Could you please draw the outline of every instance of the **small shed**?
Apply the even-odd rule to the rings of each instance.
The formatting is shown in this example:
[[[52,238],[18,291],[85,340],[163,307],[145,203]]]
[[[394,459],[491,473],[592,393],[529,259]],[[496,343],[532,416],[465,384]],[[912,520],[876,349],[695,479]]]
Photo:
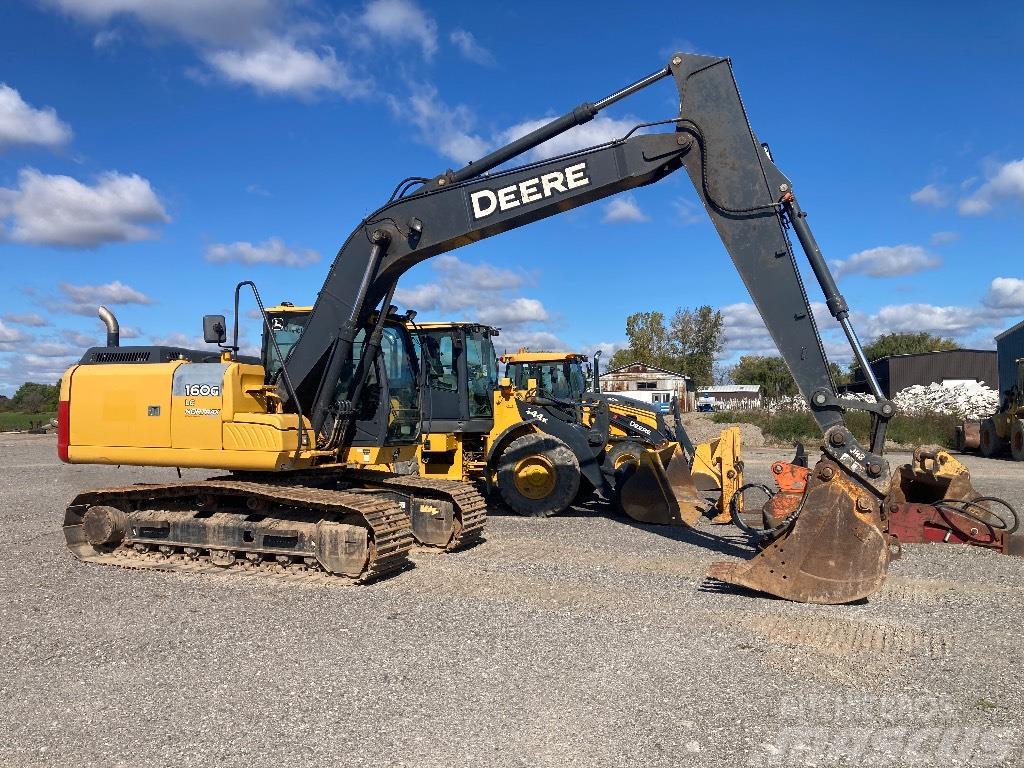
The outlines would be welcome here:
[[[710,405],[714,410],[746,410],[759,408],[762,404],[761,386],[754,384],[732,384],[728,385],[717,385],[703,388],[698,391],[698,403]]]
[[[871,362],[871,367],[885,396],[891,398],[903,389],[915,385],[928,385],[934,383],[950,385],[967,382],[981,382],[993,388],[997,387],[998,377],[995,351],[984,350],[959,349],[954,350],[887,356]],[[858,370],[853,381],[846,389],[853,392],[867,392],[867,385],[862,372]]]
[[[998,386],[1001,400],[1007,392],[1017,381],[1017,360],[1024,357],[1024,321],[1010,328],[995,337],[997,349],[998,371]]]
[[[614,392],[649,404],[667,406],[675,396],[683,411],[691,411],[694,407],[694,390],[692,378],[680,372],[638,362],[634,362],[628,365],[602,372],[600,376],[601,390],[609,393]]]

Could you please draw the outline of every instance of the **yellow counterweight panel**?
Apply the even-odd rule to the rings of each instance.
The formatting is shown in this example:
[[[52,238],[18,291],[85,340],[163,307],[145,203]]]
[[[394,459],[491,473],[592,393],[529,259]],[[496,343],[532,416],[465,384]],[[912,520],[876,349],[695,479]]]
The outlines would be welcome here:
[[[183,361],[155,364],[124,364],[76,366],[65,377],[70,382],[68,398],[71,402],[70,436],[71,456],[77,446],[110,446],[130,448],[170,448],[172,444],[171,413],[171,379]]]

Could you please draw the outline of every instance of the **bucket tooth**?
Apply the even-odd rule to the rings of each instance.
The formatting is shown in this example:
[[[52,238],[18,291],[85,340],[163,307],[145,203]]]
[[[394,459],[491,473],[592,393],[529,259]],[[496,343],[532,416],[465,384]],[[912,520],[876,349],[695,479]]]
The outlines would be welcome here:
[[[619,491],[619,502],[624,512],[638,522],[663,525],[681,525],[687,527],[694,527],[703,514],[706,503],[694,485],[687,459],[677,443],[672,443],[664,448],[646,451],[641,455],[634,471],[623,481]]]
[[[809,483],[802,510],[796,520],[768,544],[750,561],[737,563],[725,562],[713,564],[708,576],[723,582],[799,602],[826,604],[844,604],[864,598],[878,591],[884,582],[890,557],[889,541],[881,526],[879,500],[847,478],[840,467],[830,462],[823,462]],[[822,475],[831,476],[831,480],[822,480]]]

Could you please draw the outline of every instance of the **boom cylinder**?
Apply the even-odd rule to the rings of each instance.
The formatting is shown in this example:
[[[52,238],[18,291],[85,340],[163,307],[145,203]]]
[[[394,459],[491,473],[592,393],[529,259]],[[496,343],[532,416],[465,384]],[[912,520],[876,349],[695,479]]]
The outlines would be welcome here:
[[[542,126],[455,172],[450,175],[450,183],[458,183],[478,176],[572,128],[590,121],[604,108],[630,95],[671,74],[670,69],[666,67],[633,83],[594,103],[585,102],[566,114]]]
[[[841,326],[872,393],[879,400],[886,400],[849,318],[849,309],[846,301],[841,293],[806,220],[806,214],[799,206],[794,196],[790,193],[784,201],[784,206],[791,224],[804,251],[825,297],[828,309]]]

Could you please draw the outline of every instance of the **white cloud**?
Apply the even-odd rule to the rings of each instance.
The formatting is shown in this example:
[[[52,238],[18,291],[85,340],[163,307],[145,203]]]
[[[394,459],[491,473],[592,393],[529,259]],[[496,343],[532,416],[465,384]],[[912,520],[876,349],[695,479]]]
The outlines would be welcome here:
[[[64,358],[56,357],[49,357],[33,354],[18,353],[0,356],[0,392],[11,395],[25,382],[53,383],[58,381],[70,365],[78,359],[79,355],[75,355]]]
[[[387,43],[400,45],[409,42],[417,44],[428,59],[437,51],[437,22],[411,0],[373,0],[366,4],[362,12],[356,19],[356,24],[359,29]]]
[[[324,46],[319,53],[283,39],[273,38],[256,47],[237,50],[222,50],[205,54],[206,62],[229,82],[251,86],[262,93],[287,94],[309,97],[321,91],[332,91],[351,97],[365,95],[369,84],[351,76],[348,67],[336,58],[333,49]]]
[[[942,262],[941,258],[916,245],[903,244],[894,246],[883,246],[860,251],[843,260],[835,260],[831,262],[832,271],[837,278],[854,274],[860,274],[872,277],[885,277],[904,276],[939,267]]]
[[[642,121],[629,117],[618,119],[599,116],[584,124],[575,127],[543,143],[529,153],[528,160],[541,160],[616,140],[621,138]],[[502,144],[508,143],[525,135],[550,122],[554,116],[525,120],[508,128],[498,136],[498,142]]]
[[[496,63],[493,54],[479,43],[471,32],[463,29],[455,29],[450,33],[449,38],[451,42],[465,58],[475,63],[485,66],[492,66]]]
[[[69,345],[55,341],[42,341],[29,345],[26,349],[27,353],[41,357],[51,358],[54,357],[66,358],[70,356],[75,356],[77,349]]]
[[[245,191],[249,194],[264,197],[272,197],[272,194],[265,188],[257,184],[250,184],[245,187]]]
[[[541,301],[535,299],[519,297],[489,306],[480,307],[477,316],[478,320],[483,323],[500,327],[535,322],[545,322],[549,320],[549,315]]]
[[[1024,204],[1024,158],[997,166],[987,179],[975,192],[959,201],[957,210],[963,215],[982,215],[989,212],[1002,200],[1015,200]]]
[[[1009,277],[998,277],[993,279],[986,295],[983,299],[983,305],[995,309],[1004,309],[1024,313],[1024,279]]]
[[[509,301],[505,294],[522,286],[525,278],[520,273],[486,264],[469,264],[450,254],[443,254],[430,261],[431,269],[439,275],[439,280],[412,287],[399,286],[394,297],[402,305],[422,312],[437,311],[450,314],[472,309],[476,310]]]
[[[527,334],[551,333],[543,326],[551,321],[551,315],[540,300],[513,295],[525,282],[525,274],[484,264],[469,264],[450,254],[444,254],[431,261],[430,267],[437,275],[437,280],[410,287],[399,286],[394,299],[404,307],[415,309],[423,315],[451,321],[466,320],[495,325],[503,329],[503,339],[512,338],[509,334],[515,334],[518,341]]]
[[[14,145],[36,145],[53,148],[62,146],[71,140],[72,132],[70,127],[58,118],[56,111],[49,107],[38,109],[34,108],[25,102],[18,91],[4,83],[0,83],[0,151]]]
[[[649,221],[649,217],[641,210],[633,195],[629,194],[624,194],[610,200],[604,207],[602,221],[606,223],[641,222]]]
[[[869,337],[894,332],[925,332],[946,336],[960,336],[974,331],[980,326],[990,321],[990,317],[978,308],[959,306],[940,306],[924,303],[910,303],[906,304],[884,306],[868,318],[864,326]]]
[[[47,4],[79,20],[98,25],[119,21],[130,17],[148,29],[172,33],[189,40],[200,42],[232,42],[250,38],[261,31],[277,17],[283,4],[275,0],[43,0]]]
[[[507,330],[502,330],[501,334],[495,341],[495,348],[499,355],[505,352],[515,352],[522,348],[537,351],[545,350],[552,351],[567,350],[568,346],[560,337],[550,331],[542,330],[530,330],[518,328],[512,328]]]
[[[20,330],[6,326],[1,320],[0,322],[0,349],[8,345],[23,341],[30,338]]]
[[[98,50],[106,49],[114,46],[121,41],[121,31],[117,29],[109,29],[99,31],[94,35],[93,42],[93,47]]]
[[[108,172],[101,175],[95,185],[90,186],[68,176],[44,174],[32,168],[25,168],[19,174],[18,188],[0,188],[0,225],[6,219],[12,219],[9,238],[18,242],[35,244],[92,248],[109,242],[142,240],[155,237],[155,232],[146,225],[170,222],[170,218],[147,180],[139,176]]]
[[[61,282],[59,288],[63,298],[50,304],[55,309],[85,316],[95,316],[99,305],[149,305],[154,303],[150,297],[128,285],[116,280],[110,283],[95,285],[75,285]]]
[[[105,340],[105,336],[90,334],[70,329],[61,330],[61,337],[71,344],[78,348],[86,348],[99,345]]]
[[[29,327],[43,327],[49,325],[48,320],[40,315],[35,313],[5,313],[2,317],[5,321]]]
[[[705,211],[703,206],[682,198],[678,198],[671,203],[680,221],[685,225],[697,224],[706,221]]]
[[[740,302],[720,307],[723,318],[724,357],[732,357],[744,354],[773,355],[779,353],[756,307],[751,302]]]
[[[280,238],[273,237],[261,243],[254,244],[246,241],[240,241],[227,244],[213,244],[207,247],[204,254],[206,260],[212,262],[225,262],[234,261],[246,264],[273,264],[291,267],[303,267],[320,261],[320,256],[315,250],[288,248]]]
[[[937,231],[932,234],[930,238],[931,245],[936,246],[946,245],[955,241],[959,238],[959,233],[952,231]]]
[[[414,85],[405,99],[388,96],[388,103],[396,119],[409,120],[418,130],[420,140],[457,164],[463,165],[484,155],[489,149],[489,143],[474,132],[475,118],[471,110],[464,105],[450,106],[441,101],[436,88],[430,84]]]
[[[936,184],[927,184],[910,195],[911,201],[917,204],[937,208],[941,208],[949,205],[949,195],[946,189]]]

